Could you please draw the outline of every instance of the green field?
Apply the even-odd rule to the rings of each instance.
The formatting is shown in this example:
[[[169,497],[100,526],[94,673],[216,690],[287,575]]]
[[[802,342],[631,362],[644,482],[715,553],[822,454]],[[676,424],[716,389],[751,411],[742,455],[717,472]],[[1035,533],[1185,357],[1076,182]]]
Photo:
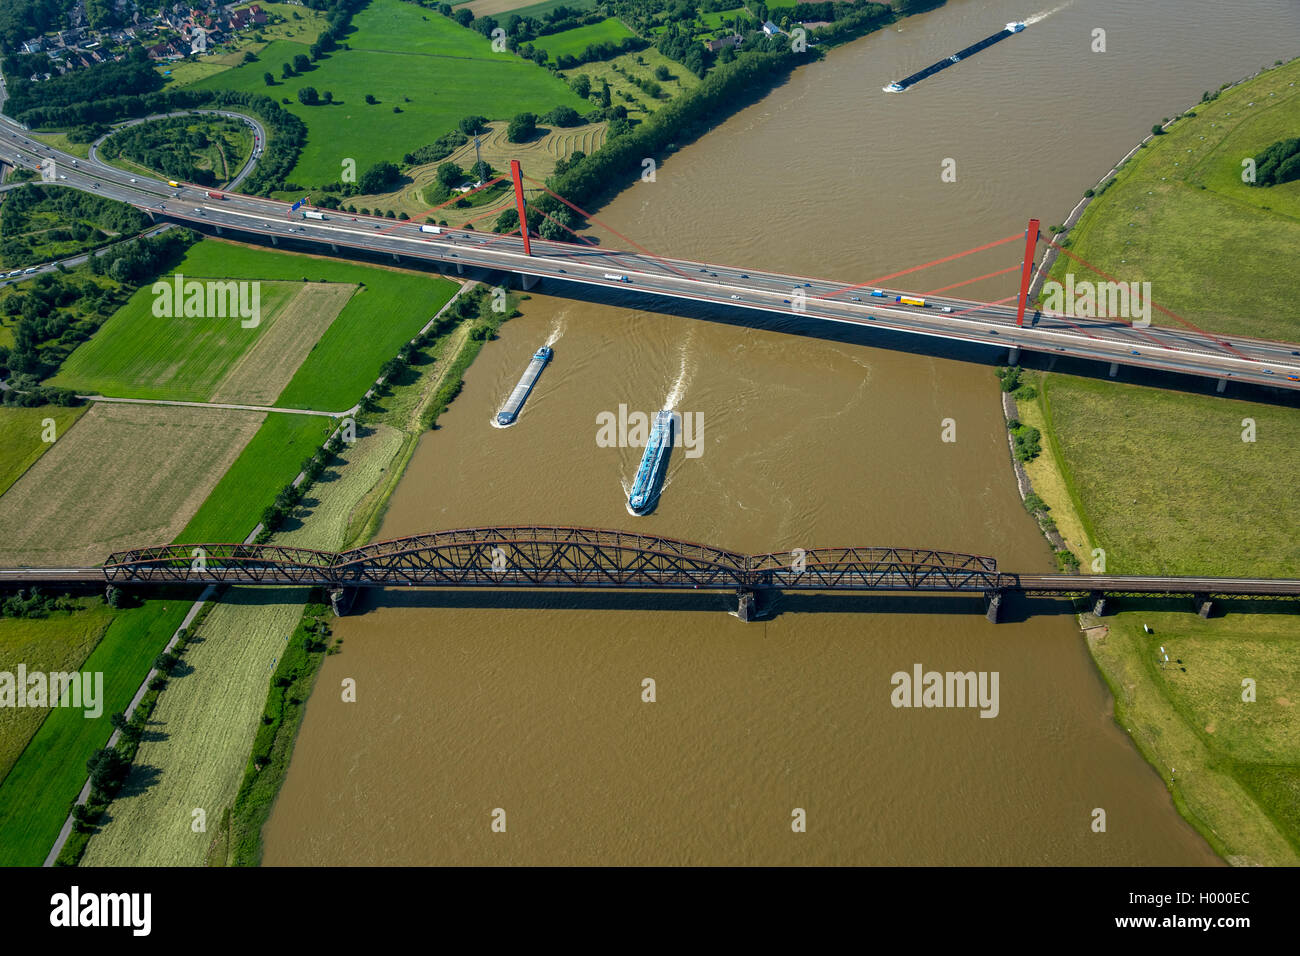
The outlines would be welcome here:
[[[45,419],[53,419],[56,441],[87,410],[88,406],[68,407],[47,406],[35,408],[0,407],[0,496],[53,444],[42,440]]]
[[[373,0],[354,20],[355,31],[347,39],[350,50],[337,50],[321,59],[305,74],[280,80],[281,64],[308,50],[306,45],[288,40],[275,41],[259,54],[260,60],[196,82],[195,89],[231,88],[290,99],[286,108],[303,118],[308,127],[308,141],[290,179],[304,186],[339,181],[344,160],[353,159],[359,172],[382,160],[392,161],[452,129],[461,117],[474,113],[505,120],[524,110],[542,114],[561,104],[583,111],[588,107],[564,83],[539,66],[508,53],[492,53],[489,39],[440,15],[397,0]],[[297,101],[297,91],[306,85],[333,92],[335,104],[304,107]],[[269,70],[276,78],[274,87],[266,87],[262,75]],[[379,103],[367,106],[364,95],[373,94]]]
[[[399,351],[455,292],[458,284],[438,277],[264,250],[208,240],[193,246],[177,270],[193,277],[216,276],[271,280],[326,281],[361,285],[365,288],[355,294],[302,364],[276,402],[278,406],[338,411],[352,407],[378,375],[379,368]]]
[[[1280,502],[1295,501],[1296,475],[1300,473],[1300,410],[1051,374],[1042,385],[1051,424],[1048,434],[1093,545],[1106,550],[1106,570],[1112,573],[1294,576],[1300,564],[1300,543],[1296,523],[1277,510]],[[1242,441],[1243,422],[1248,417],[1256,422],[1256,442]]]
[[[1262,189],[1242,183],[1243,161],[1279,139],[1295,136],[1300,123],[1300,60],[1294,60],[1195,108],[1195,117],[1179,119],[1132,158],[1088,209],[1071,235],[1072,252],[1122,281],[1150,280],[1153,300],[1201,327],[1219,332],[1300,341],[1300,322],[1295,309],[1296,261],[1300,254],[1300,181]],[[1072,269],[1077,279],[1098,277],[1062,256],[1051,271],[1058,282]],[[1172,326],[1175,321],[1156,312],[1153,321]]]
[[[97,599],[83,599],[84,611],[53,611],[48,618],[0,618],[0,668],[12,672],[20,661],[30,672],[76,671],[97,644],[114,617],[113,611]],[[0,710],[0,782],[4,778],[48,713],[45,709],[8,707]]]
[[[225,473],[191,520],[175,539],[178,543],[219,543],[242,542],[256,526],[264,509],[271,504],[282,488],[296,477],[304,460],[316,452],[333,427],[333,420],[314,416],[273,413],[269,415],[236,461]]]
[[[607,42],[618,43],[624,39],[636,35],[616,18],[608,18],[599,23],[580,27],[554,34],[539,37],[532,42],[534,47],[546,50],[552,61],[562,55],[578,56],[590,45]]]
[[[699,19],[709,30],[717,30],[721,28],[724,20],[731,21],[735,19],[737,15],[750,15],[745,12],[745,7],[736,7],[729,10],[699,13]]]
[[[233,589],[223,596],[196,631],[182,658],[188,668],[170,679],[151,716],[150,727],[160,735],[142,741],[123,791],[109,807],[110,821],[89,841],[81,866],[203,866],[211,835],[224,809],[232,803],[248,759],[274,665],[299,620],[309,592],[304,589]],[[206,811],[208,832],[194,833],[192,812],[196,807]]]
[[[544,2],[532,4],[510,9],[505,17],[497,16],[498,20],[508,18],[508,14],[514,14],[524,17],[538,18],[560,6],[564,6],[574,11],[584,11],[594,9],[596,5],[596,0],[544,0]],[[459,6],[464,4],[457,3],[453,6]]]
[[[1294,614],[1251,613],[1253,602],[1239,601],[1224,618],[1204,620],[1184,609],[1129,611],[1107,619],[1109,633],[1089,639],[1092,651],[1103,669],[1116,700],[1116,716],[1171,789],[1177,807],[1225,859],[1237,865],[1295,865],[1300,862],[1300,727],[1294,715],[1300,700],[1300,679],[1293,664],[1300,649],[1300,634]],[[1243,701],[1243,679],[1255,681],[1256,701]],[[1171,663],[1161,666],[1163,645]]]
[[[103,672],[104,692],[103,713],[96,719],[85,718],[83,709],[53,708],[0,787],[0,865],[38,866],[43,862],[87,776],[85,764],[94,751],[105,746],[111,734],[110,715],[125,709],[157,656],[179,626],[194,599],[171,596],[164,600],[151,601],[138,608],[116,612],[111,626],[81,667],[86,672]]]
[[[294,284],[262,282],[260,289],[261,322],[256,328],[244,328],[239,317],[156,317],[152,311],[157,298],[149,285],[142,286],[91,339],[75,350],[49,384],[76,389],[80,393],[115,397],[207,401],[233,364],[267,332],[282,307],[298,289]],[[189,258],[175,271],[189,278],[196,278],[185,268]]]

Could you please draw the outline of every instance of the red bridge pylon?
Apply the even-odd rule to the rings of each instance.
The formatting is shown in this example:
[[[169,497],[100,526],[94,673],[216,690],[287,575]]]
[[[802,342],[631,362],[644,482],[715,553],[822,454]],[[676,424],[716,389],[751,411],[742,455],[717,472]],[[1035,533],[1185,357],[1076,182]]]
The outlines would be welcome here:
[[[527,221],[525,200],[523,191],[521,167],[518,160],[511,160],[511,173],[514,185],[517,209],[520,225],[520,232],[523,240],[525,255],[531,255],[529,231]]]
[[[1022,277],[1018,301],[1017,326],[1023,326],[1028,293],[1033,271],[1034,255],[1038,239],[1040,223],[1038,219],[1030,219],[1026,231],[1026,244],[1022,266]]]

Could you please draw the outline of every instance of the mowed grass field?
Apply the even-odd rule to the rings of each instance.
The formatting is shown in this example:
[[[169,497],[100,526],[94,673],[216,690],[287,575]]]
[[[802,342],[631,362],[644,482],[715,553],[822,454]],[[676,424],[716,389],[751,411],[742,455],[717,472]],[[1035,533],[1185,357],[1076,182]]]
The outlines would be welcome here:
[[[143,286],[88,340],[71,354],[59,372],[49,384],[76,389],[80,393],[116,397],[198,401],[207,401],[233,364],[273,328],[283,307],[301,290],[296,284],[263,282],[260,287],[261,322],[254,328],[244,328],[240,316],[158,317],[152,313],[156,298],[151,286]],[[172,282],[171,276],[163,276],[159,281]]]
[[[358,265],[322,258],[277,252],[206,239],[192,247],[177,270],[189,277],[227,277],[278,281],[289,280],[336,283],[360,287],[308,353],[274,403],[281,407],[343,412],[357,403],[376,377],[381,366],[401,349],[456,291],[458,283],[421,273]]]
[[[406,439],[405,435],[396,428],[383,424],[359,427],[357,441],[340,452],[339,461],[328,469],[313,485],[300,506],[299,514],[285,522],[284,530],[275,535],[273,543],[319,550],[342,550],[351,544],[350,531],[358,523],[355,519],[359,507],[371,491],[383,480]]]
[[[1229,862],[1239,865],[1297,865],[1300,861],[1300,721],[1296,720],[1300,683],[1294,663],[1300,648],[1300,629],[1293,614],[1251,613],[1253,601],[1230,603],[1227,617],[1204,620],[1184,609],[1128,611],[1107,619],[1108,633],[1090,638],[1091,650],[1101,664],[1116,700],[1116,718],[1130,733],[1171,790],[1178,808]],[[1243,701],[1244,678],[1255,681],[1255,701]],[[1171,663],[1161,667],[1162,645]]]
[[[359,171],[381,161],[399,161],[406,152],[431,142],[455,127],[460,118],[474,113],[505,121],[524,110],[542,114],[562,104],[583,111],[588,108],[565,84],[543,68],[508,53],[493,53],[489,39],[434,12],[395,0],[374,0],[354,18],[354,31],[345,39],[351,49],[331,52],[306,73],[281,81],[281,64],[307,52],[307,44],[284,40],[274,42],[259,54],[260,60],[197,81],[195,88],[229,88],[289,99],[285,107],[301,117],[308,126],[308,141],[289,179],[306,187],[339,181],[345,160],[354,160]],[[298,103],[297,91],[306,85],[332,92],[335,104],[306,107]],[[277,79],[273,88],[264,85],[263,74],[269,70]],[[364,103],[367,93],[379,100],[374,106]]]
[[[61,672],[78,670],[99,641],[114,618],[114,613],[100,600],[91,598],[82,600],[83,610],[52,613],[49,617],[33,619],[0,618],[0,669],[14,674],[19,663],[25,664],[29,672]],[[0,709],[0,782],[4,778],[48,714],[47,709],[7,707]]]
[[[510,159],[520,160],[524,174],[535,180],[544,181],[553,173],[557,161],[580,150],[590,156],[604,142],[607,126],[604,122],[569,128],[548,127],[546,134],[522,144],[510,143],[505,136],[509,123],[497,121],[489,124],[489,132],[480,136],[481,157],[498,172],[508,175]],[[458,209],[452,204],[433,210],[425,196],[426,192],[436,181],[437,168],[444,162],[453,162],[469,170],[476,160],[474,143],[468,141],[443,160],[408,170],[409,183],[395,192],[349,198],[347,205],[384,211],[391,208],[395,213],[405,211],[411,218],[422,222],[427,215],[455,226],[491,211],[500,212],[513,207],[513,191],[508,189],[490,201],[470,208]],[[489,228],[493,221],[490,217],[475,227],[480,229]]]
[[[266,699],[268,683],[276,662],[297,624],[309,592],[304,589],[233,589],[227,592],[203,621],[184,653],[185,674],[171,678],[154,711],[125,786],[108,811],[110,819],[89,842],[81,866],[201,866],[223,810],[232,803],[241,780]],[[207,832],[193,832],[193,814],[196,807],[205,810]]]
[[[546,50],[552,62],[562,55],[578,56],[589,46],[600,43],[620,43],[623,39],[636,35],[619,20],[611,17],[597,23],[539,37],[532,41],[534,47]]]
[[[0,496],[28,469],[54,444],[44,440],[46,421],[52,419],[56,441],[83,415],[89,406],[63,407],[46,406],[35,408],[0,407]]]
[[[264,509],[272,503],[281,489],[295,478],[303,461],[315,453],[334,426],[333,420],[317,416],[273,413],[265,416],[265,420],[234,463],[215,474],[221,476],[188,523],[166,540],[182,543],[241,543],[256,526]]]
[[[110,553],[124,548],[171,541],[209,495],[217,481],[254,436],[265,414],[245,411],[138,405],[99,404],[93,407],[0,498],[0,566],[97,566]]]
[[[1153,300],[1201,327],[1215,332],[1300,341],[1300,317],[1295,309],[1296,262],[1300,255],[1300,181],[1262,189],[1242,183],[1243,159],[1252,157],[1277,140],[1296,136],[1300,122],[1300,60],[1295,60],[1194,108],[1195,116],[1181,119],[1136,154],[1117,175],[1113,184],[1092,203],[1071,235],[1072,252],[1122,281],[1150,280]],[[1077,279],[1098,280],[1097,276],[1062,256],[1051,272],[1059,282],[1072,269]],[[1152,321],[1173,326],[1175,321],[1156,312]]]
[[[1052,374],[1043,381],[1046,405],[1063,472],[1093,544],[1106,550],[1106,571],[1113,573],[1236,576],[1295,576],[1300,565],[1300,527],[1287,506],[1296,502],[1297,477],[1300,473],[1300,410]],[[1244,418],[1255,421],[1256,442],[1242,441]]]
[[[111,734],[110,715],[124,710],[152,665],[153,660],[166,645],[188,611],[196,595],[170,595],[164,599],[150,601],[138,608],[116,611],[112,623],[80,669],[90,672],[103,672],[104,708],[99,718],[87,719],[83,709],[52,708],[31,742],[0,785],[0,866],[41,866],[87,777],[86,762],[94,751],[105,746]]]

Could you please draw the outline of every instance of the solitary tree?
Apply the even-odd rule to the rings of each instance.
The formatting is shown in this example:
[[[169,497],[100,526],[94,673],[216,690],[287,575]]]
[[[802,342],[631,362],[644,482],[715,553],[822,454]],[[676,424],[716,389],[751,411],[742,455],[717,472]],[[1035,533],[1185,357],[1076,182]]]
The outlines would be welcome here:
[[[584,99],[590,95],[591,89],[591,85],[590,78],[585,74],[578,74],[571,82],[571,86],[576,95]]]
[[[532,113],[526,112],[516,115],[511,121],[507,130],[507,140],[514,143],[524,142],[532,138],[536,131],[537,116]]]
[[[366,104],[371,105],[375,105],[377,101],[373,94],[366,94],[364,98]]]
[[[300,73],[308,71],[311,67],[311,62],[309,58],[306,54],[296,54],[293,60],[293,65],[295,70]]]
[[[281,75],[282,79],[287,79],[293,76],[294,72],[290,64],[286,62],[287,63],[282,64],[282,70]]]
[[[299,90],[297,94],[299,102],[305,105],[316,105],[319,101],[319,96],[317,91],[314,87],[306,86]]]
[[[264,83],[266,86],[270,86],[274,85],[274,79],[273,75],[269,72],[265,72],[263,76]]]
[[[460,184],[464,177],[463,169],[457,164],[453,162],[444,162],[438,167],[437,174],[437,181],[445,187],[450,188]]]
[[[486,130],[487,117],[476,115],[470,115],[461,119],[458,124],[460,131],[469,137]]]

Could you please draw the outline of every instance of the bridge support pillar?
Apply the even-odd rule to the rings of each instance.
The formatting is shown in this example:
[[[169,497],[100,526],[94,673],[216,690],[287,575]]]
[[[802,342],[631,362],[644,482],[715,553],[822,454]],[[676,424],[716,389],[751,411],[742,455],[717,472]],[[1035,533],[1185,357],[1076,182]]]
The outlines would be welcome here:
[[[520,288],[525,291],[532,290],[540,281],[540,277],[530,274],[517,273],[519,281]]]
[[[1019,346],[1013,346],[1009,352],[1007,363],[1010,366],[1014,366],[1018,365],[1021,350]]]
[[[463,275],[465,271],[463,263],[457,261],[456,266],[457,273]]]
[[[270,239],[273,246],[278,246],[278,238],[274,235],[270,235]]]
[[[349,614],[355,599],[356,588],[333,588],[329,591],[332,608],[335,615],[340,617]]]
[[[330,247],[332,252],[336,254],[338,253],[338,247],[336,243],[330,243]]]
[[[221,226],[217,224],[214,224],[214,228],[217,235],[223,235],[223,230]]]
[[[1227,378],[1221,378],[1217,381],[1216,390],[1217,393],[1222,393],[1225,391],[1227,383]]]
[[[736,616],[743,622],[749,622],[753,620],[758,616],[755,592],[744,590],[737,591],[738,606]]]
[[[1093,591],[1090,596],[1093,603],[1093,614],[1098,617],[1104,616],[1106,612],[1106,595],[1102,592]]]
[[[1108,373],[1109,377],[1116,377],[1118,372],[1119,366],[1117,362],[1112,362],[1109,367],[1109,371]]]
[[[1197,593],[1193,595],[1193,600],[1200,617],[1207,620],[1211,615],[1213,611],[1213,602],[1209,594],[1205,593]]]
[[[396,253],[392,253],[392,256],[395,262],[400,262],[400,256]]]
[[[999,623],[1001,605],[1004,598],[1004,592],[1000,590],[984,591],[984,597],[986,609],[985,614],[987,619],[992,623]]]

